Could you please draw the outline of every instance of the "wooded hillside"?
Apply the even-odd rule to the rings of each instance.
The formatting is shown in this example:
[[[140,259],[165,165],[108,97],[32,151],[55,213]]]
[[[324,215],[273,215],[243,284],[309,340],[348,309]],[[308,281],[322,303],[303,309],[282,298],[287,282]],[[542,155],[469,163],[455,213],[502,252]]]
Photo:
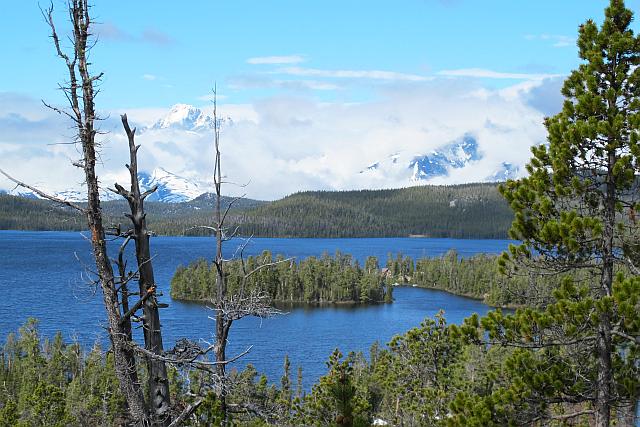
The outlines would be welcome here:
[[[467,184],[454,186],[421,186],[402,189],[329,192],[323,191],[297,193],[272,202],[264,202],[248,199],[238,201],[231,210],[228,223],[240,226],[240,234],[264,237],[404,237],[414,235],[429,237],[472,238],[505,238],[513,216],[511,210],[498,192],[496,184]],[[0,229],[46,230],[81,230],[83,222],[77,214],[64,208],[57,207],[46,201],[25,199],[7,195],[0,195]],[[204,230],[189,230],[195,225],[210,225],[212,199],[204,195],[190,202],[173,204],[153,202],[146,203],[150,228],[158,234],[175,235],[204,233]],[[110,223],[122,222],[122,213],[127,210],[124,202],[104,202],[103,209]],[[225,198],[222,205],[228,204],[232,199]]]

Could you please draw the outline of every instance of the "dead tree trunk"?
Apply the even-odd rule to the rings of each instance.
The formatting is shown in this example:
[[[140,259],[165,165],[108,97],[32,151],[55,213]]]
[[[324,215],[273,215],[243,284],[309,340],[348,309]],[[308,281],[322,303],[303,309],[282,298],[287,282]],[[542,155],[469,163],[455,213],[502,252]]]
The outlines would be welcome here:
[[[99,195],[99,184],[95,169],[96,161],[96,138],[97,131],[94,125],[96,118],[94,99],[94,85],[103,75],[90,75],[87,53],[91,47],[89,43],[91,19],[87,0],[71,0],[69,4],[69,14],[73,29],[73,51],[70,56],[62,51],[53,18],[53,7],[49,8],[44,14],[51,31],[57,55],[65,61],[69,75],[69,83],[62,87],[69,101],[70,111],[52,107],[57,112],[65,115],[71,119],[77,132],[77,142],[81,145],[83,155],[78,165],[83,168],[87,190],[87,202],[86,213],[88,225],[91,235],[91,242],[108,321],[108,331],[113,350],[116,373],[123,394],[127,402],[130,414],[136,424],[148,425],[148,417],[142,392],[138,382],[134,352],[130,345],[127,332],[122,324],[119,303],[113,270],[107,252]]]
[[[214,88],[214,148],[215,152],[213,177],[216,197],[214,214],[215,218],[215,226],[216,248],[214,263],[216,270],[216,293],[214,301],[216,312],[215,320],[216,324],[215,335],[216,339],[214,353],[217,364],[216,368],[220,383],[219,397],[220,401],[220,407],[223,417],[222,424],[226,426],[228,422],[226,395],[227,394],[225,381],[226,375],[226,348],[229,330],[234,320],[226,316],[225,304],[227,293],[222,249],[224,237],[223,231],[224,223],[224,217],[221,210],[221,187],[222,183],[221,166],[221,155],[219,145],[220,124],[218,120],[216,94]]]
[[[130,191],[115,183],[116,192],[126,199],[130,208],[130,214],[125,215],[131,220],[133,227],[129,235],[134,239],[138,272],[140,297],[149,294],[150,296],[144,300],[142,307],[143,313],[142,319],[145,348],[154,354],[163,355],[163,345],[158,302],[156,296],[156,286],[150,251],[150,233],[146,226],[146,214],[144,210],[144,199],[157,190],[157,186],[141,194],[138,178],[137,153],[139,146],[135,146],[135,129],[130,128],[126,115],[122,115],[121,119],[128,138],[130,157],[130,164],[126,165],[130,173]],[[164,361],[147,357],[148,379],[149,394],[148,399],[148,406],[153,425],[163,426],[170,424],[170,399],[167,369]],[[122,293],[123,307],[127,304],[126,296]]]
[[[216,274],[215,293],[212,300],[213,308],[216,312],[215,319],[215,342],[214,347],[216,380],[218,384],[218,397],[222,414],[222,426],[229,425],[228,385],[226,379],[226,366],[229,362],[237,359],[248,352],[250,348],[229,360],[226,353],[227,341],[233,322],[247,316],[265,318],[282,313],[270,305],[270,300],[267,294],[258,290],[245,291],[249,278],[261,269],[271,267],[281,262],[290,262],[290,258],[274,262],[264,263],[258,266],[251,271],[246,271],[243,254],[246,243],[239,248],[243,274],[239,293],[229,294],[227,288],[227,274],[224,269],[226,261],[223,256],[223,243],[232,239],[237,232],[237,228],[230,232],[225,222],[228,214],[234,203],[243,197],[237,197],[230,201],[223,211],[222,206],[222,182],[220,140],[220,122],[217,115],[217,103],[216,92],[214,88],[214,169],[213,173],[215,192],[214,223],[213,229],[216,239],[215,256],[213,263],[216,268]]]

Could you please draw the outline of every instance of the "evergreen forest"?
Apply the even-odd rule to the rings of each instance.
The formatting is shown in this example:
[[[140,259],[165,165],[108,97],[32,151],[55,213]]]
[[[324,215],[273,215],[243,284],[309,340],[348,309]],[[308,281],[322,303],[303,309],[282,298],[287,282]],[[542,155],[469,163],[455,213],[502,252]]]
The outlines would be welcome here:
[[[298,262],[292,259],[287,260],[281,255],[273,257],[270,252],[266,251],[258,257],[249,257],[245,260],[236,260],[227,264],[227,284],[229,291],[235,294],[248,293],[255,291],[266,294],[272,303],[307,303],[312,304],[335,303],[387,303],[392,301],[392,286],[388,278],[378,266],[378,260],[374,257],[368,257],[363,268],[349,255],[338,253],[334,256],[310,257]],[[199,260],[185,267],[179,267],[171,281],[171,295],[173,299],[205,302],[211,300],[214,294],[215,278],[215,265],[207,263],[206,260]],[[276,264],[269,268],[263,268],[244,279],[247,272],[254,271],[259,265]]]
[[[74,34],[72,55],[63,54],[50,9],[43,10],[58,56],[67,64],[72,85],[65,87],[75,122],[89,196],[86,206],[66,203],[87,218],[106,317],[109,348],[86,348],[57,336],[42,337],[33,318],[6,339],[0,351],[0,426],[100,426],[104,425],[167,426],[373,426],[637,426],[640,397],[640,242],[638,179],[640,175],[640,38],[632,29],[634,13],[622,0],[608,0],[603,19],[586,21],[579,27],[576,46],[581,64],[564,80],[562,111],[544,120],[548,142],[533,147],[526,177],[502,183],[371,191],[298,193],[273,203],[250,202],[234,210],[221,196],[220,136],[214,96],[214,208],[207,229],[216,245],[216,257],[179,268],[172,283],[172,297],[208,301],[215,313],[215,341],[209,345],[179,339],[171,349],[163,348],[150,245],[148,225],[163,234],[181,234],[207,215],[205,208],[190,216],[152,223],[152,203],[145,213],[137,176],[137,147],[125,114],[121,118],[129,141],[131,189],[117,188],[127,203],[132,228],[116,230],[123,246],[135,244],[137,266],[127,266],[122,257],[108,255],[96,172],[94,86],[102,76],[87,71],[91,15],[87,0],[71,0],[68,4]],[[374,343],[367,354],[344,354],[338,349],[327,355],[326,372],[309,390],[302,387],[303,371],[284,358],[281,378],[267,378],[250,365],[241,367],[241,355],[230,357],[225,353],[233,322],[248,316],[263,318],[277,314],[272,302],[339,303],[392,303],[394,283],[428,287],[477,298],[497,307],[484,316],[473,314],[459,324],[448,324],[443,312],[384,343]],[[460,257],[454,250],[440,257],[414,260],[399,254],[389,256],[384,266],[372,256],[361,266],[351,256],[340,253],[296,260],[265,252],[259,256],[226,261],[221,248],[238,225],[249,235],[337,237],[374,236],[505,237],[506,229],[513,242],[501,256]],[[74,229],[70,220],[79,216],[46,203],[2,196],[2,227]],[[9,208],[35,219],[33,227],[7,213]],[[145,344],[136,342],[131,329],[140,324]],[[106,210],[105,223],[118,219]]]
[[[513,217],[511,210],[499,194],[496,184],[467,184],[452,186],[422,186],[392,190],[371,190],[332,192],[326,191],[297,193],[272,202],[264,202],[247,199],[241,199],[234,203],[229,213],[228,222],[239,227],[241,235],[261,237],[405,237],[409,236],[463,238],[506,238],[508,229]],[[47,201],[0,194],[0,229],[29,230],[83,230],[83,217],[72,210]],[[207,193],[190,202],[176,203],[145,202],[149,216],[149,227],[156,233],[162,235],[208,235],[208,230],[197,226],[211,226],[212,220],[210,213],[215,199]],[[121,224],[126,205],[121,201],[109,201],[102,204],[108,224]],[[226,196],[222,201],[223,210],[233,199]]]

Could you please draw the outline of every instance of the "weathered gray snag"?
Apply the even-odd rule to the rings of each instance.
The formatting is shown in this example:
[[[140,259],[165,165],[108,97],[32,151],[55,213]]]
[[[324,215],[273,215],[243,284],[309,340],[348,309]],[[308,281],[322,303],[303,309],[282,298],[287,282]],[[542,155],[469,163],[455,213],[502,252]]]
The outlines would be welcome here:
[[[144,200],[158,188],[154,187],[141,194],[138,178],[137,153],[139,146],[135,146],[135,129],[130,129],[126,114],[121,116],[122,123],[128,138],[130,157],[130,164],[126,165],[130,175],[130,191],[115,183],[115,192],[127,200],[130,208],[130,214],[125,214],[131,221],[133,227],[127,235],[134,240],[138,273],[138,277],[140,301],[124,314],[123,320],[128,321],[133,313],[142,307],[143,313],[142,319],[145,349],[157,355],[163,355],[163,344],[158,304],[156,296],[156,286],[150,251],[150,234],[146,225],[146,214],[144,210]],[[149,410],[153,425],[168,425],[170,421],[170,401],[168,377],[165,362],[156,358],[146,357],[149,376],[148,383],[149,392],[148,401]],[[123,308],[128,305],[127,296],[123,292],[122,297]]]
[[[94,99],[95,95],[94,84],[100,80],[102,74],[92,75],[89,70],[88,53],[91,47],[89,43],[91,22],[88,0],[71,0],[68,5],[73,30],[72,43],[73,50],[69,56],[61,48],[53,17],[53,6],[42,12],[51,30],[51,34],[58,57],[64,61],[68,70],[69,82],[61,87],[68,99],[70,110],[51,107],[57,112],[65,115],[71,119],[77,132],[76,139],[82,149],[82,157],[78,164],[83,168],[87,190],[87,206],[85,210],[88,226],[91,233],[91,242],[108,321],[108,331],[112,346],[117,377],[131,416],[136,424],[144,425],[148,424],[148,416],[143,395],[138,380],[134,352],[130,345],[129,336],[121,320],[119,303],[113,270],[107,251],[99,194],[99,184],[95,168],[96,162],[96,138],[97,131],[95,124],[96,116]]]
[[[231,408],[227,401],[228,387],[226,373],[226,366],[230,360],[234,360],[248,352],[250,348],[233,358],[228,360],[226,353],[226,348],[230,330],[234,321],[249,316],[265,318],[281,313],[270,305],[269,297],[265,293],[253,291],[245,294],[245,285],[249,277],[260,269],[272,266],[278,262],[261,265],[252,271],[248,272],[244,270],[244,261],[242,284],[239,294],[230,295],[227,290],[225,267],[226,261],[223,256],[223,243],[234,238],[237,229],[230,232],[225,223],[229,211],[233,205],[239,198],[234,199],[223,212],[221,204],[222,196],[222,183],[220,140],[220,122],[217,115],[217,101],[215,88],[213,92],[214,98],[214,168],[213,173],[215,193],[214,222],[213,230],[215,234],[216,248],[213,263],[216,268],[216,276],[215,293],[212,297],[212,307],[215,312],[215,342],[213,350],[215,357],[215,380],[218,384],[217,394],[223,416],[222,425],[226,426],[229,422],[228,415]],[[239,248],[241,260],[244,247]],[[291,259],[279,261],[286,262]]]

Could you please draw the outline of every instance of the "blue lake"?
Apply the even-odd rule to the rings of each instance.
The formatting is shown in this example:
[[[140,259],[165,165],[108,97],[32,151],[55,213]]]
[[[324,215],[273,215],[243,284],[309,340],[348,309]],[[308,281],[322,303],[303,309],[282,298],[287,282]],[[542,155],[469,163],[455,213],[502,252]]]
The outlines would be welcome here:
[[[248,318],[235,323],[230,334],[228,355],[232,356],[252,345],[252,351],[235,364],[240,368],[249,362],[275,382],[281,376],[284,356],[289,354],[293,372],[302,365],[304,383],[307,388],[325,373],[325,361],[336,346],[345,354],[350,351],[362,351],[366,353],[374,342],[386,343],[392,337],[420,324],[424,318],[433,316],[442,308],[449,323],[458,323],[474,312],[484,315],[490,308],[480,302],[437,291],[406,287],[394,289],[394,304],[359,307],[334,306],[318,308],[303,307],[288,309],[287,314],[264,320]],[[78,232],[34,232],[0,231],[0,341],[31,317],[39,318],[42,335],[49,336],[60,330],[66,340],[76,339],[87,346],[96,340],[105,341],[105,316],[100,290],[89,284],[85,270],[94,269],[89,242]],[[367,256],[376,255],[383,266],[389,253],[402,253],[414,258],[437,256],[455,248],[463,257],[479,253],[499,253],[508,247],[509,240],[472,240],[405,238],[321,239],[291,239],[253,238],[245,251],[245,255],[253,255],[269,249],[272,253],[301,258],[339,251],[352,255],[362,263]],[[152,254],[158,289],[165,294],[160,301],[169,303],[169,308],[161,311],[165,347],[170,349],[179,337],[213,341],[213,312],[202,305],[172,301],[169,296],[169,282],[177,266],[201,258],[212,258],[215,242],[210,238],[182,237],[157,237],[152,240]],[[232,257],[240,241],[226,243],[226,257]],[[114,243],[112,254],[117,252]]]

